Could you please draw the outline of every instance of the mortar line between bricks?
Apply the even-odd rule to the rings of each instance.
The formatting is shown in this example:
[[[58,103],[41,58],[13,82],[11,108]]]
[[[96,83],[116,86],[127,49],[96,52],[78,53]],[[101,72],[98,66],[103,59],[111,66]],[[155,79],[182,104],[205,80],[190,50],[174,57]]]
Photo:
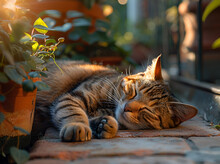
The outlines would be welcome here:
[[[193,141],[188,138],[186,139],[185,139],[187,143],[190,147],[192,150],[199,150],[199,149]]]
[[[188,139],[185,139],[188,145],[190,146],[191,150],[195,151],[199,151],[199,149],[196,145],[191,139],[187,138]],[[204,162],[202,162],[194,161],[195,164],[204,164]]]

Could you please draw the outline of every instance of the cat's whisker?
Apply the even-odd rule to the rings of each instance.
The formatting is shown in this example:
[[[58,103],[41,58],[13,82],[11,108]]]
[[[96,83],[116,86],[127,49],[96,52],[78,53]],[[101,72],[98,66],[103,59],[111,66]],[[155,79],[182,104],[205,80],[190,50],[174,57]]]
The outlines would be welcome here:
[[[142,62],[141,66],[144,71],[146,70],[146,68],[144,64]]]
[[[113,84],[110,80],[106,78],[105,81],[109,84],[110,84],[111,87],[112,85],[114,92],[115,90],[116,96],[118,96],[118,100],[120,100],[120,95],[115,85],[116,84]]]
[[[110,94],[110,91],[105,88],[101,88],[104,89],[107,96],[112,100],[118,102],[116,103],[120,103],[120,101],[116,98],[118,97],[113,96],[111,92]],[[97,86],[95,89],[98,90]]]
[[[129,75],[131,75],[131,69],[130,64],[128,70]]]
[[[108,91],[105,93],[107,94],[110,99],[111,97],[111,100],[113,100],[119,103],[120,103],[120,101]]]
[[[126,67],[125,71],[125,75],[128,76],[127,69]]]

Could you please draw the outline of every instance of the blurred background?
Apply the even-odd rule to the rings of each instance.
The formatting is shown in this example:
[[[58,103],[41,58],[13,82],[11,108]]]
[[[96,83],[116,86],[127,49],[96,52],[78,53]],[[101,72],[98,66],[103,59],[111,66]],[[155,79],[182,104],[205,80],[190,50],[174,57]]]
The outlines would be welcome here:
[[[56,54],[56,59],[75,60],[83,60],[106,65],[116,65],[119,70],[123,70],[130,66],[130,69],[145,69],[146,65],[150,64],[151,60],[160,54],[162,54],[163,67],[169,75],[173,76],[178,75],[191,79],[208,82],[214,84],[220,84],[220,66],[219,61],[220,61],[218,44],[212,45],[220,36],[218,16],[220,15],[220,11],[219,7],[215,7],[209,14],[206,19],[202,21],[202,13],[211,1],[209,0],[184,0],[180,1],[170,0],[16,0],[8,0],[9,7],[15,5],[28,9],[27,16],[32,23],[40,16],[47,24],[51,28],[56,29],[56,31],[50,31],[49,34],[57,38],[61,36],[65,38],[65,42],[59,48]]]

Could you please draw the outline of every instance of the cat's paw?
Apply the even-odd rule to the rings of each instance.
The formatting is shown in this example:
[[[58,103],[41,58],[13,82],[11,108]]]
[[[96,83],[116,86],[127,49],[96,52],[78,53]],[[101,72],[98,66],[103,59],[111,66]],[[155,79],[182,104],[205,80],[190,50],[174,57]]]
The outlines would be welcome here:
[[[81,141],[87,141],[91,140],[92,134],[91,130],[89,126],[82,123],[69,123],[65,125],[64,125],[60,131],[60,137],[62,140],[63,141],[76,141],[74,142]]]
[[[106,116],[102,118],[97,127],[96,132],[96,137],[99,138],[103,138],[107,139],[108,138],[112,138],[116,135],[118,128],[118,124],[114,117],[110,116]]]

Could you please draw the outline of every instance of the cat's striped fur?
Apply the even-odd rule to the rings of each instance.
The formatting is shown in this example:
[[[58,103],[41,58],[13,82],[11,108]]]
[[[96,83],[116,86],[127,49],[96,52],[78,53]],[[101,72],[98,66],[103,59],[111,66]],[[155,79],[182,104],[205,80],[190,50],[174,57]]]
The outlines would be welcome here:
[[[44,80],[52,89],[49,91],[40,91],[37,96],[35,121],[34,126],[34,130],[39,129],[43,129],[51,125],[57,127],[60,131],[60,136],[63,141],[83,141],[90,140],[93,136],[97,138],[111,138],[115,136],[118,129],[158,129],[175,127],[182,122],[191,118],[196,115],[197,109],[192,106],[176,102],[162,78],[161,71],[160,56],[154,59],[151,66],[144,72],[133,75],[126,76],[120,74],[114,70],[102,66],[76,62],[64,62],[59,64],[64,73],[62,73],[53,65],[48,65],[49,77]]]

